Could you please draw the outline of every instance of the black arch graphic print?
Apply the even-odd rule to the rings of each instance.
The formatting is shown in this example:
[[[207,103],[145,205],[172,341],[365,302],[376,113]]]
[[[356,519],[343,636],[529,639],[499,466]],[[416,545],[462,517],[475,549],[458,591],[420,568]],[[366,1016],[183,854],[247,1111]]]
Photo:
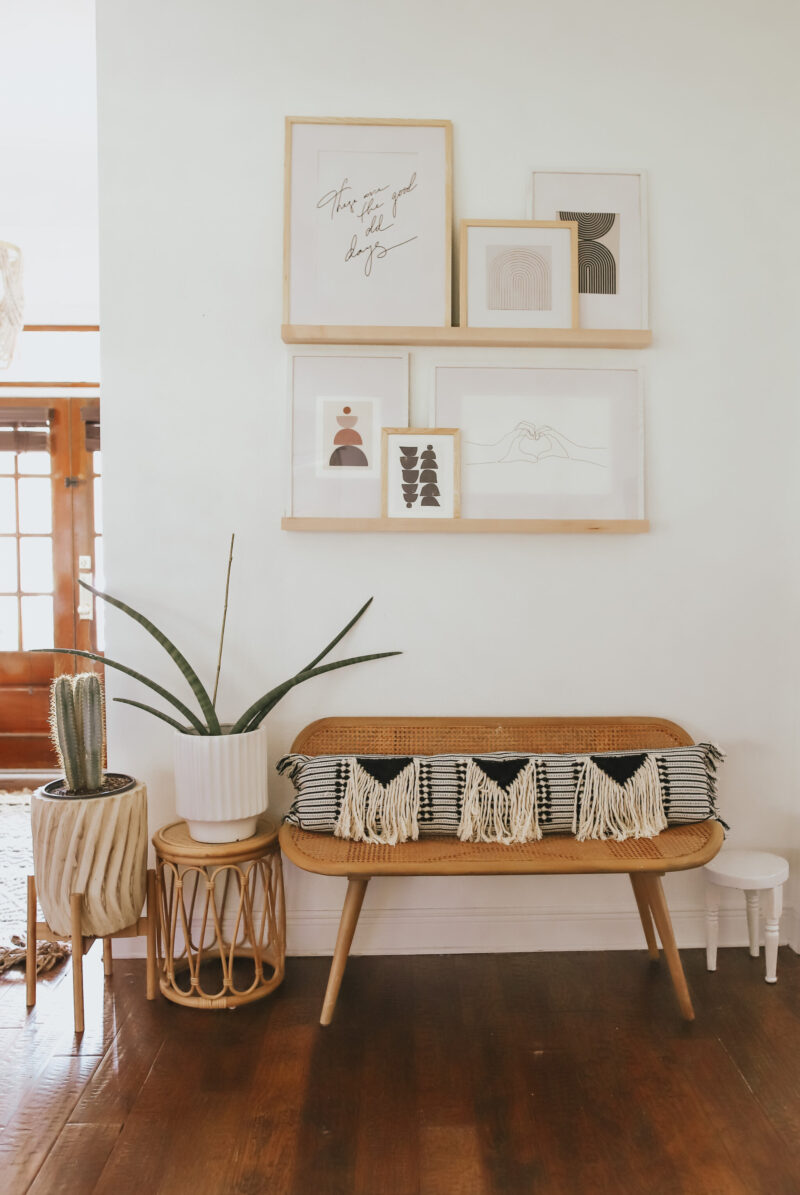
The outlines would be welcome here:
[[[497,252],[493,247],[487,247],[487,309],[492,310],[517,311],[541,311],[550,310],[552,306],[551,289],[551,264],[543,253],[532,248],[521,246]]]
[[[599,239],[607,236],[615,226],[617,219],[616,213],[568,212],[559,211],[560,220],[578,222],[578,269],[580,294],[606,294],[615,295],[617,291],[617,262],[611,248]]]

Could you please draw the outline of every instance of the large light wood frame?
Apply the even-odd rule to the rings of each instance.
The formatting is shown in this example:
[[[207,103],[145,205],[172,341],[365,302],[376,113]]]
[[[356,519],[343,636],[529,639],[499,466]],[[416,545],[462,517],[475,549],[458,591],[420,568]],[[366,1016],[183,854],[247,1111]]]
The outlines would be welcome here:
[[[577,330],[579,326],[578,261],[578,223],[565,221],[462,219],[460,223],[460,253],[459,257],[460,281],[459,323],[463,327],[477,327],[484,331],[492,330],[504,333],[512,329],[488,329],[469,324],[468,294],[469,290],[469,229],[475,228],[555,229],[570,233],[570,272],[571,318],[569,330]],[[543,332],[566,330],[566,324],[564,329],[538,328],[520,328],[512,331]]]
[[[303,830],[286,822],[280,829],[280,845],[289,860],[306,871],[349,879],[320,1022],[330,1024],[368,882],[374,876],[441,876],[591,874],[629,874],[650,958],[659,958],[656,931],[660,937],[681,1013],[687,1021],[695,1017],[661,883],[663,873],[701,867],[718,853],[724,837],[721,825],[715,820],[668,829],[655,837],[620,842],[591,840],[580,842],[568,835],[552,835],[527,844],[472,843],[450,838],[429,838],[392,847],[349,841]],[[298,733],[291,752],[312,755],[483,753],[498,751],[580,753],[654,749],[692,744],[691,735],[673,721],[649,717],[503,718],[339,717],[317,720]]]
[[[291,327],[291,210],[292,196],[293,130],[295,125],[330,125],[402,127],[438,127],[444,129],[445,145],[445,272],[443,318],[441,328],[447,328],[452,322],[452,255],[453,221],[452,217],[453,163],[452,122],[448,120],[420,119],[305,117],[287,116],[285,122],[284,211],[283,268],[283,308],[284,328]],[[396,341],[363,341],[360,343],[403,343]],[[359,343],[350,338],[337,343]],[[431,331],[442,330],[437,326],[431,326]],[[304,343],[301,339],[293,343]],[[388,328],[394,332],[398,329]]]
[[[392,524],[399,522],[406,524],[412,524],[415,531],[420,524],[440,526],[460,518],[460,483],[461,469],[460,446],[460,430],[456,428],[409,428],[383,427],[382,431],[381,450],[381,518],[378,522]],[[433,518],[412,517],[405,519],[390,517],[388,513],[388,454],[389,438],[396,435],[417,436],[452,436],[454,441],[453,448],[454,455],[452,484],[453,492],[453,517]]]

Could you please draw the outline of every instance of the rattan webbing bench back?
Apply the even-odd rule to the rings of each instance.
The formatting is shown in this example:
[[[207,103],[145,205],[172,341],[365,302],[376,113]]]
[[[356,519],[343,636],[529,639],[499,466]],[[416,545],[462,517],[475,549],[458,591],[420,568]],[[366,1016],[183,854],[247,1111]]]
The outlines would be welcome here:
[[[507,751],[568,753],[635,750],[688,745],[694,741],[683,728],[668,720],[648,717],[524,718],[457,717],[453,718],[419,717],[331,717],[312,723],[299,733],[292,747],[293,752],[310,755],[333,754],[387,754],[418,755]]]

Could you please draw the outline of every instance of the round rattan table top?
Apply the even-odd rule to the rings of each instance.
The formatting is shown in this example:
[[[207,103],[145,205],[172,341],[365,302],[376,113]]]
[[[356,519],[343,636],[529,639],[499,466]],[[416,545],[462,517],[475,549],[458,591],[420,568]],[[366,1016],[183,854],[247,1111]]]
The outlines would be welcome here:
[[[180,820],[160,828],[153,836],[152,841],[158,856],[175,863],[206,862],[220,865],[254,859],[276,849],[278,834],[275,824],[268,817],[261,817],[258,822],[256,834],[249,838],[229,843],[206,843],[195,840],[190,835],[186,821]]]

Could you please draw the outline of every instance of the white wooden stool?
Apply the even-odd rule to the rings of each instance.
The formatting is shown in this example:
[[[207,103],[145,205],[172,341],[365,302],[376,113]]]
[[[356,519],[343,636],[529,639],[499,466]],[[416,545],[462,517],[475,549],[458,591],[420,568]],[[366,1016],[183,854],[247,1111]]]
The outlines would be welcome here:
[[[706,890],[707,965],[709,971],[715,971],[718,941],[718,916],[721,887],[741,889],[745,892],[750,953],[754,958],[759,956],[759,892],[766,889],[767,897],[765,935],[766,982],[775,984],[783,887],[789,875],[789,863],[780,856],[760,851],[723,849],[712,861],[704,866],[707,881]]]

